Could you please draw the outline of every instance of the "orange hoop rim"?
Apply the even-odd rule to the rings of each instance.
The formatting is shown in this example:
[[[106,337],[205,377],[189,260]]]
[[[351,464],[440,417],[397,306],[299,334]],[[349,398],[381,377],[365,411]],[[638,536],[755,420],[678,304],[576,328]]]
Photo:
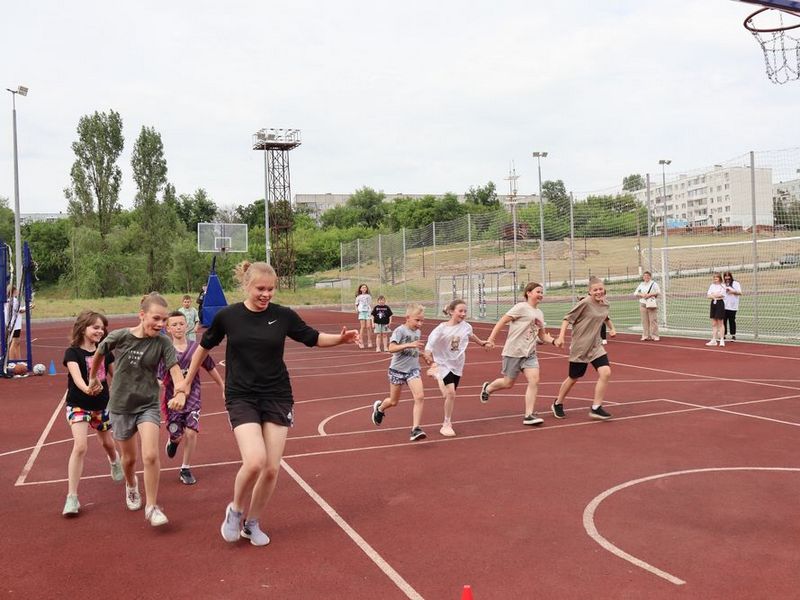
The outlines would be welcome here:
[[[768,7],[764,7],[755,11],[744,20],[743,25],[746,29],[752,33],[774,33],[783,32],[795,29],[800,28],[800,21],[796,24],[773,28],[760,28],[755,26],[751,23],[754,18],[765,11],[774,10],[796,17],[800,20],[800,14],[792,11],[778,8]]]

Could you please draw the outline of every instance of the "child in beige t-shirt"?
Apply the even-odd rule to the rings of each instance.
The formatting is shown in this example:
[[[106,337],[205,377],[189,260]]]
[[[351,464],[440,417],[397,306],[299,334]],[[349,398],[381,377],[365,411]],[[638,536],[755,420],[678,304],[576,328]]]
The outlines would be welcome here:
[[[563,401],[577,380],[583,377],[590,363],[597,370],[598,378],[594,392],[594,398],[589,416],[594,419],[607,420],[612,417],[602,406],[605,393],[611,374],[611,369],[606,351],[601,342],[599,331],[605,321],[608,325],[608,334],[611,338],[616,336],[615,328],[608,318],[609,306],[605,297],[606,291],[602,280],[593,276],[589,282],[589,294],[577,303],[564,317],[556,344],[563,345],[567,327],[571,325],[573,330],[569,356],[569,372],[567,378],[561,384],[557,398],[551,407],[554,417],[564,419],[566,415],[563,406]]]
[[[527,382],[525,397],[525,412],[522,424],[535,426],[543,424],[543,419],[536,414],[535,407],[540,376],[536,349],[537,339],[557,346],[558,341],[544,330],[544,313],[537,307],[543,297],[543,288],[539,283],[531,282],[525,287],[524,294],[525,300],[516,304],[497,322],[487,340],[487,345],[493,349],[495,339],[504,326],[509,325],[508,335],[502,351],[502,377],[490,382],[484,382],[480,394],[480,401],[487,404],[491,393],[503,389],[512,388],[520,372],[524,372]]]

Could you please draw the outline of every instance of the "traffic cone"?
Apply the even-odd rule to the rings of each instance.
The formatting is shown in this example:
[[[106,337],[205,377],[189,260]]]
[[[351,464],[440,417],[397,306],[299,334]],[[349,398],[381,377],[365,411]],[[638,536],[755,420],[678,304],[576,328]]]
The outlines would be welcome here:
[[[56,369],[55,365],[54,360],[51,359],[48,374],[51,375],[56,375]]]
[[[463,592],[462,590],[461,600],[474,600],[473,597],[472,591],[470,585],[464,585]]]

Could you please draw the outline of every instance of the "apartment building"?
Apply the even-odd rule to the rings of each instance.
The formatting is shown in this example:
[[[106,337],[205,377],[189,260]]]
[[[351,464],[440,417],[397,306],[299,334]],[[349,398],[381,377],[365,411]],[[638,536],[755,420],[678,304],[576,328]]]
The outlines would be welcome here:
[[[700,226],[740,226],[747,229],[753,225],[752,199],[753,181],[749,167],[715,165],[712,169],[705,172],[681,175],[668,179],[664,187],[658,177],[651,177],[650,193],[651,213],[655,227],[659,229],[663,227],[665,217],[670,228]],[[755,168],[755,194],[756,224],[773,225],[773,188],[771,168]],[[647,205],[647,189],[632,192],[640,203]]]
[[[800,178],[773,184],[773,200],[781,200],[788,203],[795,202],[800,202]]]

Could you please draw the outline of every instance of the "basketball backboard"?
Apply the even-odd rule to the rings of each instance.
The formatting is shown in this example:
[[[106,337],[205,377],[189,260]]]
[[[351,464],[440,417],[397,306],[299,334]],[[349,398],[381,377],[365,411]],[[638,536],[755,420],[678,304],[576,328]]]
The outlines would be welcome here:
[[[246,224],[232,223],[198,223],[197,227],[198,243],[198,252],[210,253],[247,252],[248,248],[248,230]]]
[[[751,4],[763,5],[762,6],[776,9],[800,12],[800,1],[794,0],[739,0],[739,1]]]

